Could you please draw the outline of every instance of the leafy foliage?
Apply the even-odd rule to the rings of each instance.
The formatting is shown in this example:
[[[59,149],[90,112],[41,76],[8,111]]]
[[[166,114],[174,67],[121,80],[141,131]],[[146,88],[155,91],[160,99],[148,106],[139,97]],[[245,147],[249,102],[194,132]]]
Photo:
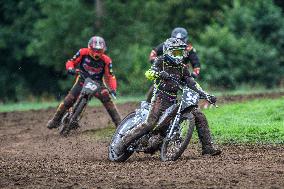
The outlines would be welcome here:
[[[283,73],[283,56],[281,52],[283,51],[283,40],[284,26],[283,17],[280,9],[271,3],[271,1],[263,1],[249,2],[244,5],[242,1],[235,0],[232,8],[226,7],[224,12],[222,21],[216,21],[216,23],[207,27],[206,32],[200,35],[200,49],[201,59],[203,60],[206,74],[203,79],[213,85],[218,82],[222,88],[235,88],[241,84],[246,83],[253,85],[257,85],[261,84],[269,87],[274,86],[281,81]]]
[[[0,47],[1,57],[0,85],[5,87],[0,94],[0,101],[27,99],[31,96],[53,95],[59,97],[66,93],[72,85],[72,78],[67,79],[65,72],[65,62],[75,54],[77,50],[87,46],[87,42],[92,35],[100,35],[105,38],[108,48],[107,52],[113,60],[114,71],[118,80],[118,92],[123,95],[128,94],[144,94],[150,84],[144,77],[144,71],[149,68],[148,57],[152,48],[170,36],[171,30],[178,26],[189,29],[190,39],[202,60],[201,76],[204,83],[209,83],[212,87],[235,88],[239,85],[245,83],[269,86],[277,86],[283,79],[284,56],[282,52],[284,47],[284,26],[283,7],[281,1],[259,0],[252,2],[241,0],[228,1],[224,0],[216,1],[202,0],[195,2],[178,0],[174,1],[170,0],[129,1],[121,0],[114,1],[110,0],[63,0],[9,1],[0,0],[0,14],[1,18],[0,25]],[[96,2],[101,2],[101,7],[97,6]]]
[[[278,77],[281,73],[279,69],[278,54],[276,49],[269,45],[259,42],[252,36],[247,36],[238,38],[225,27],[215,25],[206,29],[206,32],[201,37],[200,41],[203,46],[199,46],[201,59],[204,64],[203,69],[207,74],[204,75],[203,80],[214,86],[218,82],[218,87],[227,88],[235,88],[241,84],[245,83],[249,83],[252,85],[256,85],[260,83],[267,86],[270,86],[277,82],[279,78],[274,76],[278,75]]]

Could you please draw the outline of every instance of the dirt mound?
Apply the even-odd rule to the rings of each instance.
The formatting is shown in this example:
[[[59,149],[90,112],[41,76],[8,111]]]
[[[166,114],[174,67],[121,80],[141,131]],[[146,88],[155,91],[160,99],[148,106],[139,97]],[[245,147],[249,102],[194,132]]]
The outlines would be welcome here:
[[[284,188],[284,155],[283,146],[222,146],[223,154],[217,157],[205,157],[200,155],[200,147],[197,143],[191,145],[177,162],[161,162],[157,153],[153,155],[135,154],[125,163],[112,163],[107,160],[107,147],[109,139],[99,137],[100,133],[105,131],[104,127],[114,127],[102,106],[97,108],[88,108],[81,123],[82,127],[79,131],[66,138],[59,137],[57,130],[47,130],[45,124],[54,112],[54,109],[22,112],[0,113],[0,188]],[[123,116],[137,107],[138,103],[129,103],[118,106]]]

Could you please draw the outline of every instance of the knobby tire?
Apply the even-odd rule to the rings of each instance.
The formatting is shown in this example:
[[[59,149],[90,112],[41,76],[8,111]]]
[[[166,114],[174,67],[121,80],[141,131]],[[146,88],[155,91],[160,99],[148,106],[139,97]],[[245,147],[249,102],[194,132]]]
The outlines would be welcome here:
[[[119,156],[114,159],[112,153],[115,153],[112,150],[111,144],[110,146],[109,144],[108,152],[109,158],[111,161],[120,162],[124,162],[134,153],[126,150],[123,154]],[[118,133],[120,129],[123,125],[124,123],[125,125],[126,121],[134,117],[135,117],[136,113],[134,112],[132,112],[128,114],[121,122],[116,130],[116,131],[112,138],[111,143],[112,145],[113,141],[118,134]]]
[[[168,156],[167,151],[168,153],[168,149],[170,142],[173,142],[167,137],[165,137],[161,148],[161,160],[164,161],[175,161],[180,157],[187,147],[192,137],[193,131],[194,131],[195,123],[194,116],[190,113],[192,112],[186,112],[181,115],[184,116],[180,121],[179,124],[183,123],[181,122],[187,119],[189,120],[189,123],[186,135],[184,140],[179,148],[175,153],[170,156]]]
[[[74,125],[74,124],[78,124],[77,121],[78,116],[80,116],[84,109],[87,103],[87,99],[86,98],[82,98],[78,105],[74,108],[76,109],[74,110],[72,115],[68,123],[64,124],[62,130],[61,128],[60,135],[61,135],[66,137],[70,132],[73,129]]]

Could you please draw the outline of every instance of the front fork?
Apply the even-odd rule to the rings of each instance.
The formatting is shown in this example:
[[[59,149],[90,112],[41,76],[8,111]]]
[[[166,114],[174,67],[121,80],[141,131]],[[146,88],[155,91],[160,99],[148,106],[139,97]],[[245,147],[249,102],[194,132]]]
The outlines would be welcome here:
[[[180,111],[181,112],[182,103],[181,102],[177,112],[173,122],[170,127],[170,130],[167,136],[168,139],[172,139],[174,136],[174,132],[176,129],[180,120],[181,115]]]
[[[79,96],[77,101],[75,103],[71,111],[71,113],[69,117],[70,119],[74,113],[74,112],[77,108],[83,98],[86,98],[87,100],[87,104],[89,100],[90,102],[91,97],[90,96],[86,96],[86,94],[80,94],[80,96]],[[78,120],[78,117],[76,121],[79,121],[81,118],[87,106],[86,105],[81,113],[82,114],[78,116],[79,118]]]

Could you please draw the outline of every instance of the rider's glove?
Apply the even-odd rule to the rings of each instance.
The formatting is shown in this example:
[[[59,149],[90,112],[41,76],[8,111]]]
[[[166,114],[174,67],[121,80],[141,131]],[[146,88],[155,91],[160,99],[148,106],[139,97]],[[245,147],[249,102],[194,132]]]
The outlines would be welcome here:
[[[166,80],[171,76],[167,73],[168,72],[163,71],[162,70],[159,74],[161,79]]]
[[[110,93],[112,96],[116,97],[117,95],[115,90],[111,90]]]
[[[76,74],[76,70],[73,68],[69,68],[67,71],[67,73],[71,75],[75,75]]]
[[[199,78],[198,77],[198,75],[197,75],[193,72],[192,71],[191,76],[195,79]]]
[[[195,69],[194,67],[193,72],[196,76],[196,78],[199,76],[200,72],[200,68],[198,67],[196,68]]]
[[[217,102],[217,98],[213,95],[208,95],[206,98],[207,101],[211,104],[215,104]]]

